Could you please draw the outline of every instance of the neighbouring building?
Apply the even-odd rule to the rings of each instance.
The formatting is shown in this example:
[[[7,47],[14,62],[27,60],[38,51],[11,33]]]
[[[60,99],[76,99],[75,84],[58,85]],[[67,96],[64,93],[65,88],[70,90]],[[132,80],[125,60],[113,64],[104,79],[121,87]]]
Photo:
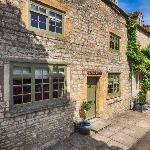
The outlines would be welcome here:
[[[139,25],[137,31],[137,41],[140,47],[140,48],[144,48],[150,45],[150,32],[149,28],[150,29],[149,25],[144,25],[144,18],[142,14],[142,12],[138,11],[135,12],[127,14],[130,16],[128,17],[130,17],[135,20],[136,20]],[[132,97],[136,98],[137,97],[140,90],[140,86],[142,79],[142,74],[140,73],[136,73],[132,78]],[[150,92],[148,92],[148,98],[150,101]]]
[[[92,101],[93,105],[88,118],[93,118],[97,117],[106,118],[112,117],[130,108],[131,98],[131,82],[129,78],[129,68],[126,55],[127,47],[127,36],[126,19],[127,15],[115,4],[108,0],[0,0],[0,149],[10,150],[23,149],[27,150],[34,149],[43,149],[58,142],[67,137],[74,131],[73,122],[79,121],[79,111],[81,102],[85,100]],[[145,34],[145,30],[139,30],[140,39],[142,35],[147,41],[150,34]]]

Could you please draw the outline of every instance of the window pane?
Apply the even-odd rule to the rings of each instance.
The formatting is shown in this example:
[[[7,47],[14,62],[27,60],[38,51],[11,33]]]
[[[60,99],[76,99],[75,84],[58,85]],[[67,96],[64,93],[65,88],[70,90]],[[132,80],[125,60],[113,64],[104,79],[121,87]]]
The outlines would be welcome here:
[[[13,79],[13,85],[22,85],[22,79]]]
[[[56,14],[56,21],[58,22],[62,22],[62,15],[58,14]]]
[[[58,90],[58,84],[56,82],[54,85],[53,83],[53,88],[54,90]]]
[[[58,91],[53,91],[53,98],[58,98]]]
[[[62,28],[56,27],[56,33],[58,33],[62,34]]]
[[[46,30],[46,23],[39,22],[39,28],[45,30]]]
[[[22,102],[22,95],[20,96],[13,96],[14,104],[21,104]]]
[[[64,82],[64,78],[60,78],[59,81],[60,82]]]
[[[30,74],[31,72],[31,68],[29,67],[23,67],[23,74]]]
[[[43,69],[43,76],[44,76],[48,75],[48,71],[49,73],[48,69]]]
[[[60,28],[62,27],[62,22],[56,22],[56,26]]]
[[[31,93],[31,86],[29,85],[24,85],[23,88],[23,94],[26,94]]]
[[[36,69],[35,72],[35,76],[42,76],[42,69]]]
[[[44,92],[43,95],[43,100],[48,99],[49,99],[49,92]]]
[[[50,18],[50,19],[55,21],[55,20],[56,16],[55,18],[56,13],[52,12],[49,12]]]
[[[27,95],[23,95],[23,103],[26,103],[31,102],[31,94]]]
[[[64,90],[64,84],[63,83],[59,83],[59,90]]]
[[[37,84],[42,83],[42,79],[35,79],[35,84]]]
[[[49,20],[49,24],[53,26],[55,26],[55,21],[51,20]]]
[[[31,20],[31,26],[34,27],[38,28],[38,21],[34,20]]]
[[[42,84],[37,84],[39,85],[35,85],[35,92],[42,92]]]
[[[22,67],[17,67],[17,66],[13,68],[13,74],[16,75],[21,75],[22,73]]]
[[[22,86],[13,86],[13,95],[17,95],[22,94]]]
[[[31,84],[31,79],[30,78],[28,79],[23,79],[23,84]]]
[[[49,79],[43,79],[43,83],[49,83]]]
[[[56,77],[54,80],[53,78],[53,83],[57,83],[58,81],[58,79]]]
[[[43,87],[43,91],[49,91],[49,84],[44,84]]]
[[[39,16],[39,21],[45,23],[46,23],[46,16],[40,15]]]
[[[41,7],[39,7],[39,11],[46,14],[46,9],[45,9]]]
[[[49,31],[54,32],[55,32],[55,26],[50,25],[49,27]]]
[[[31,9],[36,10],[34,11],[38,11],[38,6],[37,6],[33,4],[31,4]]]
[[[59,97],[63,97],[64,95],[64,90],[60,90],[59,93]]]
[[[42,93],[36,93],[35,96],[35,100],[37,101],[42,100]]]

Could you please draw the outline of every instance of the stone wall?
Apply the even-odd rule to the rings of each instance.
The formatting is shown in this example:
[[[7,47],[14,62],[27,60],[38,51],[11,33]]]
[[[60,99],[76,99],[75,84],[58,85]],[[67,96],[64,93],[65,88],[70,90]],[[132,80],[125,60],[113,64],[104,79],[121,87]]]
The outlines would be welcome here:
[[[53,144],[68,136],[73,130],[73,121],[80,119],[78,114],[81,101],[86,99],[87,85],[87,70],[94,70],[102,72],[100,92],[102,96],[100,99],[100,109],[96,111],[99,117],[112,117],[128,109],[131,97],[131,88],[129,78],[129,69],[126,56],[127,40],[127,35],[126,22],[124,17],[100,0],[72,1],[66,1],[62,2],[54,0],[50,3],[46,0],[42,1],[59,9],[64,9],[65,13],[65,32],[63,38],[59,38],[50,36],[32,31],[29,31],[28,24],[27,10],[28,0],[0,0],[0,56],[3,61],[1,74],[4,75],[5,89],[0,96],[4,94],[4,98],[0,98],[0,104],[2,107],[0,114],[0,125],[1,131],[0,142],[1,149],[32,149],[35,147],[39,147],[43,148]],[[66,64],[69,69],[67,75],[69,79],[68,84],[69,102],[57,104],[52,106],[32,111],[15,114],[11,113],[11,108],[9,104],[9,67],[12,61],[17,62],[26,62],[60,64]],[[121,95],[118,97],[112,98],[108,98],[107,95],[108,72],[116,72],[121,73],[120,83]],[[109,33],[112,32],[121,37],[120,42],[120,52],[113,52],[109,50]],[[3,90],[3,83],[0,82],[2,85],[0,89]]]
[[[145,32],[140,29],[138,29],[137,32],[137,38],[138,44],[142,47],[140,48],[144,48],[148,46],[149,44],[150,46],[150,34],[149,34]],[[137,84],[136,78],[136,76],[133,76],[132,79],[132,95],[134,98],[137,97],[140,89],[135,87],[139,86],[138,87],[140,86],[138,84],[141,84],[138,82]],[[148,95],[148,99],[150,99],[149,93]]]
[[[139,29],[137,32],[137,40],[139,44],[141,47],[142,48],[143,48],[147,47],[150,43],[150,34],[146,34],[146,33]]]

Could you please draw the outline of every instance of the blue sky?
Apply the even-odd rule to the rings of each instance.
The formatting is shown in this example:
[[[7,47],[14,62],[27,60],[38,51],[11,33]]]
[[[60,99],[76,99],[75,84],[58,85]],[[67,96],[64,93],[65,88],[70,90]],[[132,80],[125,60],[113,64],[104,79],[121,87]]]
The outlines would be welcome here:
[[[144,16],[144,23],[146,24],[150,24],[150,0],[119,0],[119,6],[126,12],[132,12],[138,10],[142,11],[142,12]]]

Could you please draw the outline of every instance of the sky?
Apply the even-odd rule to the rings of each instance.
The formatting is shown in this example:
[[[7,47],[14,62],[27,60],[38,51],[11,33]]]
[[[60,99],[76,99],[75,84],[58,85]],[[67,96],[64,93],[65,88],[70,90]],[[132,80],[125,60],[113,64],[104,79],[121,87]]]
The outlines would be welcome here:
[[[149,24],[150,26],[150,0],[119,0],[119,6],[126,12],[133,12],[137,10],[139,10],[143,13],[144,19],[144,24],[148,25]]]

